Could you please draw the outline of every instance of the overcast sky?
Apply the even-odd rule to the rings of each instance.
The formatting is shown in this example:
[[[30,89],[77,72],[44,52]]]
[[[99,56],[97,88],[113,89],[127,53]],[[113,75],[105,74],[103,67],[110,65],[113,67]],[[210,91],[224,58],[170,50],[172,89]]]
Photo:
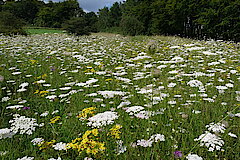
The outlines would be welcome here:
[[[115,2],[121,2],[125,0],[78,0],[79,4],[80,2],[80,7],[84,9],[84,11],[88,12],[91,11],[97,12],[98,10],[99,9],[100,9],[106,6],[109,7]],[[52,0],[53,2],[62,1],[64,0]],[[48,2],[48,0],[43,0],[46,2]]]

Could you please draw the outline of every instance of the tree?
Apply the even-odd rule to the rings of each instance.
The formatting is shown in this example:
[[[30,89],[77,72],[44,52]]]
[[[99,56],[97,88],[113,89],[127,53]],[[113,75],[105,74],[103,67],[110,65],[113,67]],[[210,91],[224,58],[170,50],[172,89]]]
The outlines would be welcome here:
[[[25,20],[27,23],[32,24],[33,24],[35,18],[38,12],[40,7],[44,5],[44,3],[40,1],[34,0],[20,0],[15,2],[16,1],[10,2],[12,1],[7,1],[5,5],[3,6],[2,10],[5,11],[11,12],[13,14],[17,17]]]
[[[54,24],[55,23],[54,20],[53,8],[48,7],[44,7],[40,9],[38,13],[36,18],[35,19],[35,23],[37,26],[44,27],[52,27]]]
[[[124,35],[128,35],[132,36],[144,34],[143,33],[144,28],[142,23],[136,18],[132,16],[125,16],[127,17],[123,17],[121,21],[120,25],[122,29],[122,31]]]
[[[63,24],[63,28],[69,33],[70,33],[74,34],[78,36],[81,35],[79,36],[85,35],[89,35],[90,33],[89,34],[89,29],[87,25],[87,20],[86,22],[85,18],[81,17],[74,17],[70,19],[71,20],[65,21],[67,22]]]
[[[118,27],[120,23],[122,16],[122,10],[121,12],[120,4],[117,2],[115,2],[110,9],[109,12],[110,19],[112,27]]]
[[[112,26],[111,24],[111,20],[109,12],[109,9],[106,7],[102,8],[104,9],[99,9],[98,16],[98,20],[97,25],[100,31],[103,31],[111,27]]]
[[[2,33],[6,35],[19,34],[26,35],[26,33],[23,29],[22,27],[24,26],[24,22],[20,19],[14,16],[12,13],[8,12],[0,12],[0,33]]]
[[[97,26],[98,17],[97,16],[94,12],[90,12],[88,13],[87,13],[83,16],[86,21],[88,28],[89,31],[92,32],[97,32],[98,31]]]

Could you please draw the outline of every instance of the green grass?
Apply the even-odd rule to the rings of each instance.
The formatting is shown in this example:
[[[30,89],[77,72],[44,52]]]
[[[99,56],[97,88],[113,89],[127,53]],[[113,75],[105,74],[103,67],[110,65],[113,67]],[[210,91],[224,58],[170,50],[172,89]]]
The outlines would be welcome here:
[[[26,28],[25,31],[29,34],[44,34],[46,33],[51,34],[58,33],[62,33],[65,31],[58,29],[44,28]]]
[[[65,160],[82,159],[89,156],[95,159],[124,160],[174,160],[174,151],[181,151],[184,159],[190,153],[199,155],[205,160],[240,160],[239,152],[240,148],[239,137],[240,130],[239,125],[240,121],[237,115],[239,108],[240,87],[239,83],[240,75],[240,68],[239,64],[240,52],[235,44],[227,42],[212,42],[198,41],[173,37],[148,37],[144,36],[132,37],[123,37],[118,35],[102,33],[98,33],[90,36],[75,37],[66,34],[40,35],[8,37],[0,36],[0,86],[0,128],[14,128],[9,121],[14,119],[15,114],[35,119],[38,124],[44,123],[44,126],[39,127],[31,134],[20,134],[19,130],[12,138],[2,138],[0,129],[0,159],[12,160],[26,156],[33,157],[38,160],[60,157]],[[42,149],[44,143],[39,146],[30,142],[35,138],[43,138],[46,143],[56,139],[55,144],[61,142],[70,144],[74,139],[79,138],[95,128],[99,130],[96,136],[90,135],[83,151],[79,153],[74,147],[65,151],[57,151],[50,145],[45,144],[46,148]],[[208,147],[199,145],[199,141],[194,140],[207,131],[206,125],[212,123],[225,125],[224,133],[209,131],[225,142],[220,150],[208,151]],[[113,111],[119,116],[109,124],[98,128],[89,126],[89,118],[105,111]],[[86,152],[91,140],[103,143],[106,148],[102,153],[92,154]],[[152,142],[152,146],[145,147],[135,144],[140,140],[149,140],[153,134],[160,134],[165,136],[165,141]],[[154,113],[143,119],[141,114],[131,114],[127,112],[127,107],[142,106],[144,113]],[[122,91],[126,95],[116,95],[112,97],[102,96],[99,91]],[[110,131],[117,123],[123,127],[114,133],[120,133],[120,138],[115,138],[109,135]],[[81,119],[77,117],[83,110],[90,107],[95,107],[94,112]],[[190,87],[189,82],[196,79],[203,84],[199,87]],[[19,104],[29,109],[7,109],[7,107]],[[118,145],[119,139],[127,150],[120,154]],[[19,91],[21,85],[27,81],[26,91]],[[228,86],[224,91],[218,90],[216,86]],[[119,107],[121,102],[130,102],[131,104]],[[149,45],[153,45],[155,51],[149,52]],[[61,117],[54,123],[49,123],[57,116]],[[238,138],[230,137],[229,133],[236,134]],[[172,59],[177,58],[181,60],[174,63]],[[46,97],[51,96],[57,96],[51,100]],[[50,113],[46,116],[40,116],[46,112]],[[217,55],[207,55],[207,51],[211,53]],[[44,83],[39,83],[40,79]],[[5,155],[1,154],[6,151]]]

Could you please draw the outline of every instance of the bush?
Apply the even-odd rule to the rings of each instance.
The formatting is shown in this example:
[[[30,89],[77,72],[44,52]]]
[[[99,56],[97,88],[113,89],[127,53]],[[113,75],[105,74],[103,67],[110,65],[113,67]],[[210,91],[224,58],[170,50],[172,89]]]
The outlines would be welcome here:
[[[69,20],[64,24],[63,23],[63,28],[69,33],[70,33],[74,34],[78,36],[78,35],[82,36],[80,35],[88,35],[90,34],[89,31],[87,24],[87,21],[82,17],[75,17]]]
[[[123,17],[120,23],[120,25],[122,29],[122,31],[124,35],[128,35],[132,36],[139,35],[143,34],[143,29],[144,29],[143,25],[137,18],[130,16],[125,16],[127,17]]]
[[[24,25],[24,21],[15,17],[12,13],[8,12],[0,12],[0,33],[2,33],[6,35],[19,34],[26,35],[28,34],[24,31],[23,27]]]

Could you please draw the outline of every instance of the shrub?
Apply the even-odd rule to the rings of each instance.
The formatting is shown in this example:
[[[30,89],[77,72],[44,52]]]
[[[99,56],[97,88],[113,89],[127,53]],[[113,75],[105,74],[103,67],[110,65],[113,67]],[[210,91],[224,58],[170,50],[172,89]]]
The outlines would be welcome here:
[[[8,12],[0,12],[0,33],[7,35],[18,34],[26,35],[27,34],[24,30],[23,28],[24,24],[24,21],[15,17],[12,13]]]
[[[143,33],[143,29],[144,29],[143,25],[137,18],[130,16],[125,16],[127,17],[123,17],[121,21],[120,26],[122,27],[122,31],[124,35],[131,35],[129,36],[141,35]]]
[[[63,23],[63,28],[69,33],[70,33],[74,34],[78,36],[78,35],[82,36],[80,35],[88,35],[90,34],[89,31],[87,24],[87,21],[82,17],[75,17],[69,20],[64,24]]]

